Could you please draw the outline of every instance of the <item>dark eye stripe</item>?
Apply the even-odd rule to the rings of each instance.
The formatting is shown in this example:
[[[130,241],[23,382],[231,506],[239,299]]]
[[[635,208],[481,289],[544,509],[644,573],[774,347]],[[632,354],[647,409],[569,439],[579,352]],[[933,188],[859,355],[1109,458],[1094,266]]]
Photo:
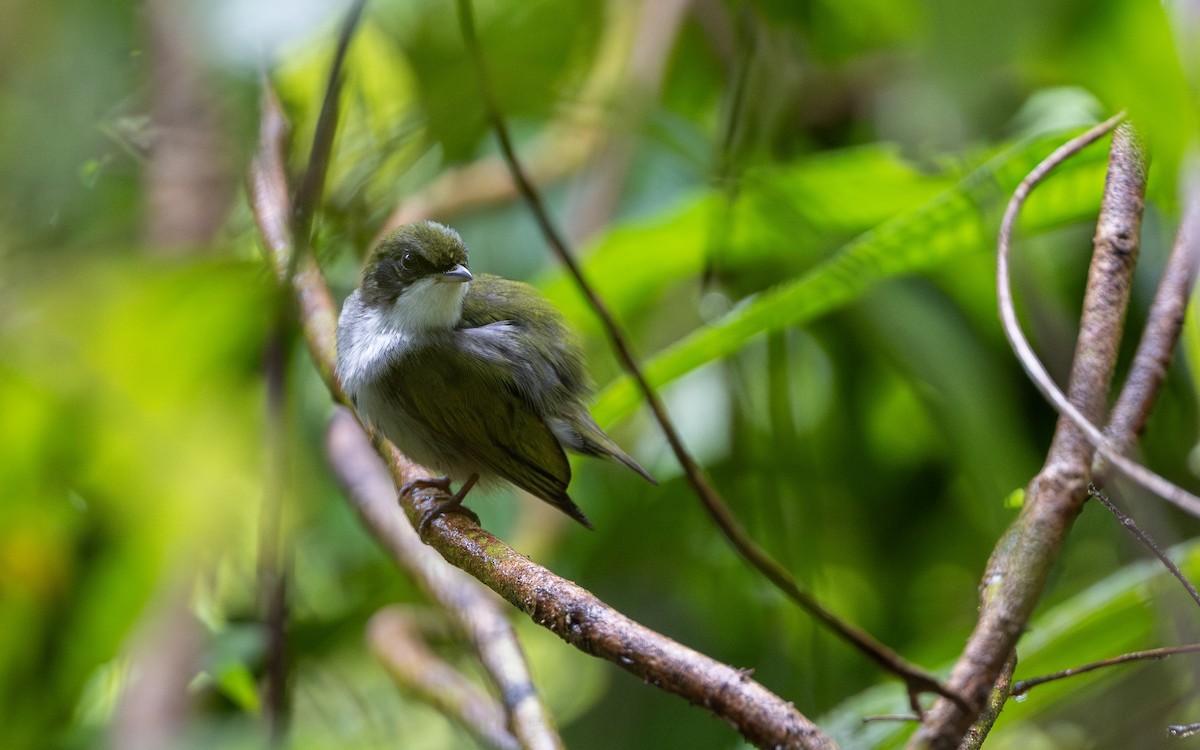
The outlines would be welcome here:
[[[414,251],[408,250],[402,253],[399,263],[401,274],[410,280],[425,274],[429,273],[433,270],[430,263],[423,257]]]

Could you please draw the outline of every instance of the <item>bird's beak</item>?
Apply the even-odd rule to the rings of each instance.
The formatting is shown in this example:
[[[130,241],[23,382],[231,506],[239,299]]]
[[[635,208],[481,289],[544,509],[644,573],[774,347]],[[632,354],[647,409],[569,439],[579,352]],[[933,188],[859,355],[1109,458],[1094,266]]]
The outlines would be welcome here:
[[[473,276],[467,268],[461,264],[457,264],[451,269],[442,273],[440,277],[441,281],[462,283],[471,281]]]

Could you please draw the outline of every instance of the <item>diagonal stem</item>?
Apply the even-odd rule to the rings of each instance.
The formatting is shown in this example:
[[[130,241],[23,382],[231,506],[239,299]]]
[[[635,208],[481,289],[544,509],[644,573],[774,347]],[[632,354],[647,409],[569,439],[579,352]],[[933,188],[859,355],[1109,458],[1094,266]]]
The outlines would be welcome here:
[[[1072,420],[1062,416],[1044,466],[1029,485],[1021,513],[998,542],[988,562],[981,591],[982,603],[977,624],[950,674],[949,685],[966,696],[971,705],[966,709],[940,700],[933,705],[919,731],[911,739],[908,747],[947,750],[958,747],[970,729],[976,734],[987,728],[976,722],[994,690],[1040,596],[1051,567],[1086,496],[1084,487],[1093,452]],[[1115,243],[1102,242],[1101,225],[1139,225],[1145,166],[1118,160],[1117,138],[1114,139],[1104,197],[1069,386],[1073,398],[1094,417],[1103,409],[1115,358],[1117,332],[1105,328],[1100,321],[1110,321],[1125,309],[1131,265],[1128,253],[1113,252]],[[1064,144],[1037,166],[1014,191],[1001,224],[997,257],[998,292],[1002,325],[1022,364],[1041,390],[1051,390],[1072,407],[1034,355],[1017,322],[1009,285],[1008,250],[1016,218],[1029,193],[1054,167],[1111,131],[1123,117],[1116,116]],[[1143,174],[1143,180],[1127,180],[1126,169]]]
[[[1020,327],[1013,304],[1009,270],[1009,247],[1017,216],[1030,192],[1054,168],[1067,158],[1112,130],[1125,116],[1120,113],[1074,139],[1057,150],[1025,178],[1014,193],[1005,212],[998,243],[997,288],[1003,329],[1021,364],[1038,390],[1073,426],[1068,434],[1079,433],[1101,456],[1132,481],[1193,515],[1200,516],[1200,499],[1123,455],[1117,446],[1057,386],[1036,355]]]
[[[749,536],[685,446],[661,399],[645,377],[623,332],[612,313],[586,278],[562,236],[551,220],[538,192],[528,178],[517,157],[506,125],[495,100],[475,28],[471,0],[458,0],[459,19],[466,45],[475,63],[489,119],[519,192],[527,204],[553,252],[565,266],[600,321],[620,362],[636,383],[688,480],[707,511],[738,553],[782,592],[833,632],[857,648],[880,667],[902,678],[908,685],[910,693],[933,692],[954,701],[962,700],[942,685],[933,675],[908,661],[859,627],[843,620],[822,605],[813,594],[802,587],[789,572]]]
[[[934,704],[923,727],[912,740],[909,747],[947,749],[956,747],[998,679],[1043,591],[1050,568],[1086,498],[1087,479],[1096,453],[1100,454],[1130,478],[1193,512],[1200,510],[1200,500],[1121,455],[1096,426],[1106,407],[1131,281],[1143,206],[1146,174],[1145,156],[1131,127],[1123,126],[1114,133],[1109,166],[1069,387],[1070,399],[1063,395],[1034,354],[1017,321],[1009,281],[1008,257],[1015,220],[1031,190],[1057,165],[1115,128],[1124,114],[1109,119],[1056,150],[1022,181],[1009,202],[999,233],[997,260],[998,295],[1003,329],[1026,372],[1061,415],[1045,466],[1028,487],[1022,512],[997,545],[988,564],[979,621],[952,672],[949,685],[967,696],[973,706],[968,712],[941,700]]]
[[[835,750],[837,745],[795,707],[750,678],[748,674],[688,648],[622,615],[577,585],[553,575],[457,513],[440,517],[431,530],[429,543],[444,559],[462,568],[575,647],[587,653],[608,660],[658,688],[680,696],[721,718],[759,747],[805,748]],[[292,244],[283,158],[284,121],[277,99],[268,85],[265,89],[258,151],[248,174],[248,193],[257,226],[276,274],[284,278]],[[348,403],[335,373],[337,307],[310,253],[301,263],[290,284],[300,311],[301,329],[316,368],[336,402]],[[401,520],[393,498],[359,510],[364,522],[386,545],[395,542],[395,525]],[[380,437],[374,447],[386,460],[396,486],[430,472],[408,461]],[[424,508],[406,496],[403,507],[410,519],[418,517]]]
[[[1110,513],[1146,548],[1158,559],[1168,571],[1183,587],[1196,604],[1200,607],[1200,593],[1182,571],[1147,533],[1140,528],[1133,519],[1122,511],[1103,493],[1098,490],[1092,483],[1088,485],[1088,494],[1101,502]]]
[[[1200,164],[1192,162],[1187,169],[1183,187],[1184,213],[1176,238],[1148,313],[1146,326],[1130,367],[1129,375],[1115,403],[1105,432],[1118,449],[1126,449],[1134,443],[1144,428],[1163,382],[1181,331],[1200,256]],[[1102,485],[1109,471],[1103,457],[1098,457],[1093,468],[1094,482]]]
[[[310,149],[306,170],[295,193],[292,205],[292,236],[304,248],[311,247],[311,230],[317,207],[324,191],[325,182],[340,114],[340,95],[343,82],[343,70],[350,43],[353,38],[367,0],[354,0],[344,19],[326,84],[325,93]],[[301,252],[293,252],[289,262],[287,275],[289,279],[297,272]]]

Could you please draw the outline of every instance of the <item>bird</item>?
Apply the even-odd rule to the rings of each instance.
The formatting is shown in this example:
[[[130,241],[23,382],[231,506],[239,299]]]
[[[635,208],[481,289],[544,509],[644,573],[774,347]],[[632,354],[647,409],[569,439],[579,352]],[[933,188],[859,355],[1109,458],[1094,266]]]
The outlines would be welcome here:
[[[362,273],[360,284],[346,299],[339,317],[337,333],[337,373],[344,390],[362,420],[382,434],[410,459],[443,475],[408,481],[400,493],[433,486],[449,493],[453,481],[461,482],[459,490],[424,515],[417,527],[422,532],[434,518],[459,505],[476,483],[503,480],[554,506],[589,529],[594,526],[567,493],[572,474],[566,451],[618,461],[653,484],[655,479],[598,426],[586,407],[592,388],[578,340],[558,310],[529,285],[495,275],[470,272],[466,246],[457,231],[434,221],[419,221],[394,229],[376,245]]]

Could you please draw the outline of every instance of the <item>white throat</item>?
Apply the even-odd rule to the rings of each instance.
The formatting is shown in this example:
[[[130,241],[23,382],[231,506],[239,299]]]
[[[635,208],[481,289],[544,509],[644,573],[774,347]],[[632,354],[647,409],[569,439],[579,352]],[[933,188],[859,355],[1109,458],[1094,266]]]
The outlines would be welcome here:
[[[338,337],[338,373],[347,394],[354,398],[387,368],[388,363],[405,352],[416,337],[426,332],[452,329],[461,320],[463,300],[468,290],[468,283],[443,282],[432,277],[415,282],[389,308],[381,309],[363,304],[361,290],[355,290],[347,300],[339,318]]]
[[[455,327],[461,319],[463,301],[469,286],[469,282],[444,281],[434,275],[419,280],[408,287],[384,314],[384,323],[398,332],[405,335],[432,330],[443,330]]]

